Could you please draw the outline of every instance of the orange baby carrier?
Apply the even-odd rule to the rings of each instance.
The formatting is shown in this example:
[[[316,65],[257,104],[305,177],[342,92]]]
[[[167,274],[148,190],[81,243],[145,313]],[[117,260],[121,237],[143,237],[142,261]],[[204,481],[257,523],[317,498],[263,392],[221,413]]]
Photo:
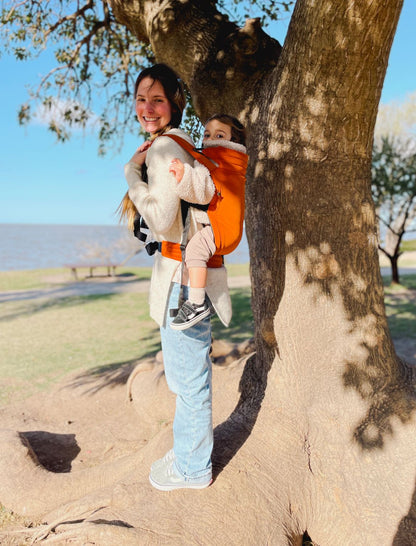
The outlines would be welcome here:
[[[192,156],[209,170],[215,186],[215,193],[207,208],[207,212],[214,234],[216,251],[212,259],[218,258],[230,253],[237,247],[242,237],[245,205],[245,178],[248,161],[247,154],[222,146],[208,147],[201,150],[196,149],[187,141],[178,136],[170,134],[164,134],[174,140]],[[188,204],[191,206],[202,207],[194,204]]]

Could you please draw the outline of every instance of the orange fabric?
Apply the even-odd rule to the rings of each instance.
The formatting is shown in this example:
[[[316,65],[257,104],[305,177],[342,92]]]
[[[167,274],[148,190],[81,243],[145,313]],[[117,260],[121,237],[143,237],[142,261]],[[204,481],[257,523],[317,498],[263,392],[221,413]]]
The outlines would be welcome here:
[[[161,248],[161,254],[166,257],[173,259],[177,261],[182,261],[182,255],[179,243],[174,243],[167,241],[162,241]],[[223,263],[223,255],[216,254],[210,258],[207,263],[207,268],[217,268],[222,267]]]
[[[197,150],[190,144],[179,136],[165,134],[180,145],[198,161],[209,169],[216,189],[215,194],[209,205],[208,214],[213,231],[217,249],[216,254],[222,255],[231,253],[238,245],[242,237],[245,206],[245,177],[248,161],[247,154],[221,146],[210,147],[204,148],[203,153]]]

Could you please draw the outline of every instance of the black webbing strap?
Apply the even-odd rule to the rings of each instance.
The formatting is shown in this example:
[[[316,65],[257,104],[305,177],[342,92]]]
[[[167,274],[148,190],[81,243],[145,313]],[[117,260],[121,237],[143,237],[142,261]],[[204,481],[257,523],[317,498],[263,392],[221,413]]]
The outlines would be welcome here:
[[[145,243],[147,239],[147,234],[143,230],[149,229],[145,221],[138,211],[137,212],[134,219],[134,226],[133,230],[134,236],[140,240],[141,242]],[[144,162],[141,168],[142,174],[142,180],[146,183],[148,183],[147,165]]]
[[[187,240],[190,224],[189,204],[182,210],[182,201],[181,203],[182,219],[183,225],[183,229],[181,241],[180,245],[181,253],[182,258],[180,268],[180,289],[178,301],[178,307],[173,309],[168,310],[171,317],[175,317],[183,304],[185,302],[183,284],[183,275],[185,263],[185,255]]]

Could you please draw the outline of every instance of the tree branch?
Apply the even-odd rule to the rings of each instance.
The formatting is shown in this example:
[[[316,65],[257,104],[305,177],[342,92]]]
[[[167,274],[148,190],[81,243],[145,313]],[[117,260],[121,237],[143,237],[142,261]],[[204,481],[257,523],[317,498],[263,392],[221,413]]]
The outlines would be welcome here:
[[[5,18],[5,21],[9,21],[15,11],[19,9],[22,6],[31,1],[29,0],[24,0],[21,2],[17,3],[12,6]]]
[[[227,16],[217,11],[214,2],[190,0],[186,2],[166,1],[162,3],[145,0],[108,0],[118,22],[126,25],[137,38],[150,44],[157,60],[168,64],[177,71],[183,80],[187,83],[193,97],[196,110],[202,119],[216,111],[226,111],[231,114],[239,115],[246,105],[256,86],[256,82],[260,82],[266,73],[277,64],[281,49],[280,44],[271,38],[262,30],[259,20],[249,18],[243,28],[229,21]]]
[[[45,39],[58,28],[64,23],[68,21],[76,21],[80,16],[84,16],[85,12],[90,9],[94,7],[94,0],[88,0],[87,4],[86,4],[73,13],[69,15],[63,17],[58,20],[55,24],[50,26],[48,30],[45,31]]]

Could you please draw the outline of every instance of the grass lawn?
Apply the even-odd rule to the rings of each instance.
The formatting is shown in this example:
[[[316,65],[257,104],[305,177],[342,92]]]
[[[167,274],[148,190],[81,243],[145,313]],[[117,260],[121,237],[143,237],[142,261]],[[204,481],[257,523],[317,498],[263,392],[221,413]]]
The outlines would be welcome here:
[[[79,297],[51,300],[30,300],[3,302],[0,308],[0,403],[6,403],[13,391],[19,396],[27,396],[36,390],[46,389],[52,382],[58,381],[69,372],[100,367],[117,367],[156,353],[160,346],[159,332],[155,324],[148,315],[147,294],[122,294]]]
[[[158,328],[148,315],[147,293],[112,294],[56,299],[9,301],[1,302],[0,311],[0,405],[8,403],[12,396],[25,398],[38,390],[44,390],[70,372],[90,370],[116,369],[123,365],[133,365],[137,360],[156,353],[161,348]],[[385,297],[386,309],[393,338],[404,337],[416,339],[416,275],[402,275],[402,286],[389,286],[389,278],[385,279]],[[250,303],[251,291],[249,287],[232,289],[233,319],[229,328],[224,328],[217,317],[213,318],[213,336],[217,339],[223,339],[238,343],[253,336],[253,322]],[[0,290],[35,287],[46,286],[48,282],[45,278],[56,276],[58,270],[13,272],[13,276],[0,272]],[[248,266],[230,266],[230,275],[248,275]],[[130,268],[120,274],[128,275],[135,274],[140,278],[149,278],[150,270],[135,271]]]
[[[404,275],[400,277],[401,281],[401,285],[390,285],[391,278],[385,278],[385,300],[386,312],[391,333],[393,338],[397,338],[404,337],[411,338],[416,340],[416,274]]]
[[[53,269],[24,270],[16,271],[0,271],[0,291],[41,289],[54,287],[72,282],[71,274],[68,268],[57,268]],[[113,280],[121,280],[119,278],[134,277],[138,280],[150,279],[151,275],[151,268],[133,267],[122,267],[116,269],[116,276]],[[227,269],[229,276],[244,276],[249,275],[249,264],[238,265],[234,264],[228,264]],[[88,273],[88,269],[81,269],[78,274],[79,278],[79,282],[84,282]]]
[[[402,241],[401,245],[401,249],[403,252],[410,251],[416,251],[416,239],[412,239],[414,240],[408,240]]]
[[[71,274],[68,268],[56,268],[54,269],[22,270],[20,271],[4,271],[0,272],[0,291],[17,290],[25,290],[46,288],[55,287],[60,284],[66,284],[72,281]],[[117,268],[117,277],[135,276],[138,279],[150,279],[151,272],[151,268],[143,268],[137,267],[129,268],[127,267]],[[82,275],[88,275],[88,269],[81,269],[79,276],[81,281],[86,280]]]

